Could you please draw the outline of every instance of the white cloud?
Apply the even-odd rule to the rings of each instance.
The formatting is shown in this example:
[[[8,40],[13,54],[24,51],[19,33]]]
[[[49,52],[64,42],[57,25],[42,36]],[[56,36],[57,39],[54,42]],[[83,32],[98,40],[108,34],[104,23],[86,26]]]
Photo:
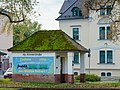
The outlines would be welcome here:
[[[36,20],[41,24],[42,24],[42,29],[59,29],[59,26],[58,21],[54,20],[59,16],[59,11],[62,5],[64,0],[41,0],[38,2],[40,2],[38,6],[36,6],[37,13],[38,12],[39,12],[41,16],[38,17],[33,20],[37,21]]]

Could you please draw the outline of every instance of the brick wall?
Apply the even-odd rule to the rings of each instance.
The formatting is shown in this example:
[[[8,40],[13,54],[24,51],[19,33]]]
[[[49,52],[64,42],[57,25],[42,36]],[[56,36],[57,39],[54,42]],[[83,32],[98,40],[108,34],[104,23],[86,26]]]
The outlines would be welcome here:
[[[61,75],[59,74],[53,75],[55,74],[49,75],[29,75],[25,74],[27,75],[17,74],[13,74],[12,79],[14,81],[18,82],[22,81],[29,82],[46,82],[57,83],[61,83]],[[73,77],[75,76],[71,75],[65,74],[65,83],[74,83],[74,78]]]
[[[17,74],[13,74],[12,79],[14,81],[18,81],[18,82],[22,81],[31,82],[51,82],[55,83],[55,76],[53,75],[27,75]]]
[[[65,80],[62,80],[61,79],[61,75],[60,74],[56,74],[55,77],[55,82],[57,83],[61,83],[61,81],[63,81],[65,83],[74,83],[74,75],[63,74]]]

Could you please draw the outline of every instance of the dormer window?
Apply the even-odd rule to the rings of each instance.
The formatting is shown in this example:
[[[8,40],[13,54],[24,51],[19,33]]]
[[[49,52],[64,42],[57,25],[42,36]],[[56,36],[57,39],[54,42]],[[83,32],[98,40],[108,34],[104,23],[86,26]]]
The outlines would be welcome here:
[[[100,10],[100,15],[110,15],[111,13],[111,11],[112,9],[110,5],[105,7],[107,9],[104,9],[104,8]]]
[[[74,7],[71,11],[72,11],[72,15],[73,17],[76,16],[82,16],[82,12],[78,7]]]

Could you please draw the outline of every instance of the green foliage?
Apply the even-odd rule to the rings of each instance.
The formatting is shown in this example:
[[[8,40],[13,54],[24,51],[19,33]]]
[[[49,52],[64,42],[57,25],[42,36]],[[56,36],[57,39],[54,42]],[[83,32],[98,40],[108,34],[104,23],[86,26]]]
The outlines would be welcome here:
[[[120,87],[120,82],[90,82],[75,84],[69,84],[65,83],[63,84],[49,83],[34,82],[14,82],[8,79],[0,79],[0,90],[15,90],[15,88],[22,88],[20,89],[25,88],[38,88],[36,89],[41,88],[41,90],[42,90],[42,88],[50,89],[54,88],[52,89],[62,89],[60,90],[67,89],[71,89],[69,88],[74,89],[75,89],[75,90],[80,88],[89,89],[87,88],[94,89],[104,89],[102,88],[109,89],[119,89]],[[14,89],[7,89],[11,87]],[[6,89],[3,88],[6,87]]]
[[[40,30],[42,31],[39,31],[34,34],[28,38],[17,45],[16,45],[10,49],[8,50],[19,50],[23,51],[26,50],[30,51],[29,50],[33,51],[37,51],[42,50],[40,51],[44,50],[42,51],[47,50],[49,51],[54,50],[60,50],[58,51],[63,50],[77,50],[79,49],[75,47],[72,43],[72,42],[69,41],[66,36],[64,32],[60,30],[52,30],[46,31]]]
[[[41,24],[40,24],[37,22],[31,22],[31,20],[26,20],[26,21],[19,23],[15,24],[13,28],[13,44],[15,45],[27,38],[34,33],[40,30],[41,28]]]
[[[119,4],[120,4],[120,0],[117,0]]]
[[[87,74],[85,76],[86,81],[94,82],[99,81],[100,81],[100,77],[94,74],[89,74],[91,75]],[[79,75],[75,77],[76,80],[80,80],[80,75]]]
[[[0,88],[0,90],[17,90],[19,89],[13,88]]]
[[[38,4],[39,3],[35,0],[0,0],[0,13],[3,15],[7,16],[9,19],[11,23],[15,23],[24,21],[28,16],[35,13],[34,8],[34,6]]]

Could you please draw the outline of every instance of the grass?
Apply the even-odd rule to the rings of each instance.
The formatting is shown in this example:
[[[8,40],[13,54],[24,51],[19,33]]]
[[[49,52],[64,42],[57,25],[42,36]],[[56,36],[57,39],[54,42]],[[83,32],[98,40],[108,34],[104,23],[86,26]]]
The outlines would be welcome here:
[[[88,82],[84,83],[72,84],[62,84],[48,83],[33,82],[14,82],[9,79],[0,79],[0,87],[3,87],[1,88],[0,89],[1,90],[16,90],[14,88],[26,87],[27,88],[120,88],[120,82]],[[7,87],[7,89],[4,88]],[[9,88],[11,89],[8,89]]]
[[[0,90],[18,90],[15,88],[0,88]]]

